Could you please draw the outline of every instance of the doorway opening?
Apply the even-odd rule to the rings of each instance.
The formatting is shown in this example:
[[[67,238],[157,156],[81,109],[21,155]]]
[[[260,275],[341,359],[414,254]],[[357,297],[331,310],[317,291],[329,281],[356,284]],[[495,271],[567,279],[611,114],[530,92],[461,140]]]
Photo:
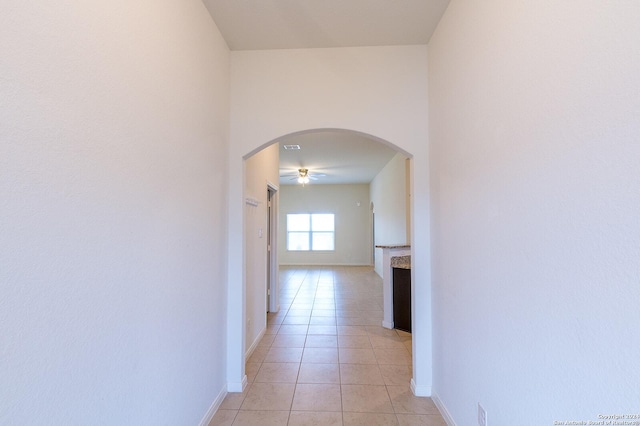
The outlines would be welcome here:
[[[393,150],[394,155],[399,154],[397,173],[397,184],[401,186],[408,185],[407,174],[413,172],[404,168],[411,162],[411,155],[388,142],[367,134],[348,130],[320,129],[289,134],[265,144],[244,157],[244,186],[243,191],[246,198],[253,193],[252,182],[261,182],[263,193],[265,197],[265,230],[267,243],[264,247],[265,251],[265,282],[261,287],[262,312],[276,312],[280,309],[277,305],[277,272],[280,265],[291,261],[291,256],[286,256],[284,262],[280,252],[286,249],[286,235],[282,222],[278,227],[278,218],[287,213],[282,206],[285,195],[283,189],[292,185],[283,185],[279,178],[281,163],[279,156],[281,144],[297,145],[301,137],[324,139],[329,132],[345,135],[355,135],[367,142],[369,146],[357,153],[345,153],[344,144],[339,151],[328,149],[337,155],[355,162],[358,158],[368,155],[369,150],[378,143]],[[396,244],[411,244],[413,229],[410,225],[413,208],[411,202],[403,200],[394,204],[397,216],[401,217],[402,226],[397,227],[397,233],[402,235],[390,240],[383,241],[378,238],[394,238],[376,228],[376,223],[384,223],[384,208],[379,214],[377,206],[384,205],[384,200],[376,201],[375,220],[372,207],[375,199],[367,199],[352,200],[352,207],[364,210],[365,216],[362,224],[369,235],[366,239],[368,243],[365,254],[367,264],[376,266],[382,272],[378,264],[382,258],[382,253],[376,254],[375,245]],[[243,315],[239,317],[243,322],[243,341],[249,350],[240,352],[245,356],[238,363],[244,377],[244,362],[256,347],[266,327],[266,322],[259,325],[262,330],[256,329],[255,319],[251,324],[255,328],[250,331],[248,323],[251,319],[252,299],[255,295],[255,264],[245,256],[242,293],[245,307]],[[327,163],[314,166],[309,163],[294,165],[295,169],[304,168],[321,175],[328,177],[339,169]],[[253,225],[246,222],[245,216],[243,253],[250,253],[254,239],[251,235],[255,230]],[[269,211],[269,200],[273,201],[273,197],[278,197],[281,211]],[[273,182],[277,178],[280,185],[269,186],[264,193],[264,180]],[[305,188],[313,188],[318,183],[314,181],[305,184]],[[376,191],[383,194],[385,185],[378,185]],[[301,264],[307,264],[309,260],[307,256]],[[337,245],[341,244],[339,235],[336,241]],[[386,185],[387,190],[395,186]],[[246,376],[242,379],[246,384]],[[322,140],[318,146],[322,147]]]
[[[266,304],[266,312],[279,312],[279,279],[278,268],[279,268],[277,247],[278,241],[278,200],[277,196],[278,188],[272,184],[267,184],[267,191],[267,259],[266,263],[267,267]]]

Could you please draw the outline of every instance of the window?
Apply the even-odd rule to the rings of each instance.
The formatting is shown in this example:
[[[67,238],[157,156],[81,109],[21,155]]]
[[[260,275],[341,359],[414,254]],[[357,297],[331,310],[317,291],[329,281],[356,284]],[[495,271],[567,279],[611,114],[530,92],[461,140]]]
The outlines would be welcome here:
[[[334,214],[287,214],[287,249],[291,251],[334,251],[334,246],[335,235],[334,228]]]

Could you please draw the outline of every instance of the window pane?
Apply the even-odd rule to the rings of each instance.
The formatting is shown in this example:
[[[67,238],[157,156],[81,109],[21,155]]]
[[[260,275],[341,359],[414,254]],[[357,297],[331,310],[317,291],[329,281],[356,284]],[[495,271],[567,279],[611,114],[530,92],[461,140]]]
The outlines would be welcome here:
[[[310,231],[310,214],[287,214],[287,231]]]
[[[289,232],[288,235],[287,249],[293,251],[309,251],[309,232]]]
[[[334,214],[312,214],[312,231],[334,231]]]
[[[314,232],[312,237],[313,245],[313,250],[334,250],[334,236],[333,232]]]

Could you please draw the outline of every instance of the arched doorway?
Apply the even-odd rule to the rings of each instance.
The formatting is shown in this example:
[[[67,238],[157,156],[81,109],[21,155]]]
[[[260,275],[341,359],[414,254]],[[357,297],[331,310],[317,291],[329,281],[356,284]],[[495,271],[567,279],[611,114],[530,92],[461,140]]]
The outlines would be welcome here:
[[[228,375],[229,381],[229,391],[239,392],[244,388],[246,379],[244,371],[244,356],[247,349],[245,339],[245,333],[247,329],[246,316],[246,266],[244,254],[246,249],[245,238],[246,228],[243,220],[236,229],[240,231],[242,238],[234,239],[234,227],[232,223],[238,216],[231,213],[234,202],[230,202],[230,255],[234,252],[240,255],[241,263],[237,262],[238,257],[230,256],[229,266],[229,276],[230,274],[228,301],[229,309],[228,315],[229,339],[228,355],[229,367]],[[246,161],[256,154],[282,140],[295,140],[295,136],[321,131],[325,131],[329,129],[314,129],[291,133],[267,142],[246,155],[242,156],[243,183],[247,181],[246,172]],[[380,143],[391,147],[410,158],[411,154],[386,140],[361,132],[342,129],[330,129],[336,131],[352,133],[367,137],[373,143]],[[415,387],[415,375],[412,384],[415,393],[427,396],[425,392],[421,392]],[[246,197],[244,186],[236,189]],[[420,348],[414,348],[414,354],[420,355]],[[410,216],[414,215],[413,204],[410,209]],[[414,360],[414,371],[419,370]],[[420,271],[421,267],[417,266],[414,271]],[[412,241],[413,239],[413,226],[412,228]],[[419,326],[414,328],[420,330]],[[430,385],[428,390],[430,394]]]

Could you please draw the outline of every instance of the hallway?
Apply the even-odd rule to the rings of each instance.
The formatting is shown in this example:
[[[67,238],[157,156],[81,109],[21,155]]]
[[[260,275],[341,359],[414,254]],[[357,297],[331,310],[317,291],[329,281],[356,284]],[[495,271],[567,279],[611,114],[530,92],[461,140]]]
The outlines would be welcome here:
[[[291,426],[310,425],[413,425],[442,426],[446,424],[431,399],[414,397],[409,386],[411,375],[411,334],[381,327],[382,315],[382,279],[369,267],[280,267],[280,312],[268,315],[268,326],[264,336],[245,365],[249,384],[243,394],[228,394],[210,425],[287,425]]]

